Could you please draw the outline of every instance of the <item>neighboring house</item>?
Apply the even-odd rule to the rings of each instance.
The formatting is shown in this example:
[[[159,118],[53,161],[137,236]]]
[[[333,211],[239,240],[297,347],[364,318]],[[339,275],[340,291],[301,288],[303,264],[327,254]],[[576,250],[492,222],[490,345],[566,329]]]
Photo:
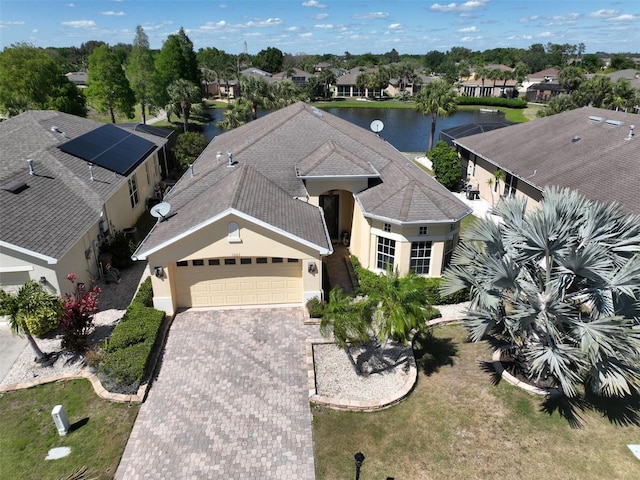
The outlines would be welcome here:
[[[457,241],[461,219],[470,213],[470,209],[396,149],[372,132],[300,102],[217,136],[194,163],[193,170],[182,177],[165,198],[170,207],[166,220],[158,222],[134,254],[135,259],[148,261],[152,276],[155,307],[171,313],[183,307],[273,304],[302,304],[311,298],[323,296],[323,260],[332,253],[335,242],[350,243],[350,252],[357,257],[365,268],[378,272],[391,268],[403,273],[413,271],[420,275],[439,276]]]
[[[343,75],[337,77],[335,86],[334,87],[334,97],[380,97],[382,93],[378,90],[371,90],[364,88],[362,89],[357,86],[357,79],[361,74],[378,72],[377,68],[362,69],[361,67],[357,67],[350,70]]]
[[[559,70],[555,68],[550,68],[537,72],[529,74],[526,79],[522,84],[522,88],[525,90],[529,87],[535,84],[542,83],[552,82],[556,82],[559,74]]]
[[[516,93],[517,80],[513,79],[506,79],[508,80],[486,78],[478,75],[478,73],[474,71],[468,79],[462,79],[460,90],[461,95],[473,97],[500,97],[513,98]],[[498,70],[502,72],[513,72],[512,68],[505,65],[497,64],[492,64],[484,67],[484,71],[493,71]]]
[[[100,275],[99,248],[115,231],[133,227],[145,209],[147,198],[153,197],[161,177],[157,153],[167,139],[54,111],[29,111],[0,123],[0,288],[13,291],[29,280],[38,280],[58,295],[67,292],[72,285],[66,279],[67,274],[75,272],[80,282],[88,283]]]
[[[302,70],[295,68],[293,68],[292,72],[281,72],[273,76],[273,80],[278,81],[284,81],[289,80],[295,85],[301,88],[305,87],[306,83],[311,77],[315,77],[316,75],[308,73]]]
[[[455,140],[461,160],[472,182],[479,184],[481,197],[490,202],[496,202],[503,196],[517,195],[527,197],[529,209],[537,207],[542,198],[544,188],[554,186],[574,189],[591,199],[604,202],[616,202],[631,213],[640,214],[640,197],[638,187],[640,183],[640,135],[635,131],[640,123],[638,115],[590,107],[585,107],[484,133]],[[492,185],[487,184],[498,169],[504,171],[504,180]]]
[[[64,75],[79,88],[83,89],[87,88],[88,74],[87,72],[70,72]]]
[[[562,93],[566,93],[563,87],[555,81],[550,81],[548,82],[536,83],[530,86],[526,89],[525,98],[528,102],[545,103]]]

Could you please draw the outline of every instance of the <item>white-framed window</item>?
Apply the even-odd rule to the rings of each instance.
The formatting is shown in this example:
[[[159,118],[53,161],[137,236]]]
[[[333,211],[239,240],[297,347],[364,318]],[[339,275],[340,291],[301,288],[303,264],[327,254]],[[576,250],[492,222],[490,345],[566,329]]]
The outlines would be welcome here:
[[[504,197],[510,197],[514,196],[517,190],[518,182],[518,178],[507,172],[505,179],[504,193]]]
[[[239,225],[235,222],[230,222],[228,225],[228,238],[230,243],[236,243],[241,241],[240,234]]]
[[[135,208],[139,202],[138,188],[135,174],[130,177],[128,181],[131,207]]]
[[[412,272],[422,275],[428,275],[430,270],[431,251],[432,243],[428,241],[422,241],[418,242],[412,242],[411,247],[410,265],[409,268]]]
[[[383,237],[378,237],[377,248],[377,260],[376,264],[377,268],[384,270],[393,270],[394,266],[395,248],[395,240],[390,239]]]
[[[418,231],[419,236],[424,236],[428,235],[428,227],[426,226],[420,226],[419,229],[419,233]]]

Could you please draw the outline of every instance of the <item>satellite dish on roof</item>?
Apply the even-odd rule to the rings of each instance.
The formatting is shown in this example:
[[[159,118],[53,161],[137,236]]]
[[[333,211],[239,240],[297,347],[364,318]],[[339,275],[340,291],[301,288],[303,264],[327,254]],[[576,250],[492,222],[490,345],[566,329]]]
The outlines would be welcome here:
[[[377,134],[381,131],[383,130],[384,126],[383,122],[377,119],[372,121],[370,125],[370,129],[375,133]]]
[[[153,217],[160,218],[164,221],[171,210],[171,205],[167,202],[161,202],[151,208],[150,213]]]

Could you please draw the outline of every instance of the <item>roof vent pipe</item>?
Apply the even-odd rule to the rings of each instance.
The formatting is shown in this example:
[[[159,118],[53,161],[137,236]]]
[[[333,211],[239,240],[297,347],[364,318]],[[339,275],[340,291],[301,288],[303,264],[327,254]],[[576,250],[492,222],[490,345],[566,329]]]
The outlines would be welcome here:
[[[227,151],[226,153],[228,158],[228,167],[233,167],[233,155],[231,151]]]
[[[222,152],[220,151],[219,150],[216,154],[216,160],[219,162],[221,160],[222,156]]]
[[[190,174],[190,175],[193,179],[194,175],[194,169],[193,164],[189,164]]]
[[[635,125],[630,125],[629,130],[629,132],[627,138],[629,141],[634,135],[634,131]]]
[[[92,163],[88,163],[90,176],[90,180],[93,181],[95,180],[94,175],[93,169],[93,165]]]
[[[33,176],[35,173],[33,165],[33,160],[31,159],[27,159],[27,161],[29,169],[29,175]]]

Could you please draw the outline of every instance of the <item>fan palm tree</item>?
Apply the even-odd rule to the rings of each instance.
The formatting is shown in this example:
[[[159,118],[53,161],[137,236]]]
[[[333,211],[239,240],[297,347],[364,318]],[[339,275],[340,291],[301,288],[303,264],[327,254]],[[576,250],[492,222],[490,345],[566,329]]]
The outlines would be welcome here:
[[[436,128],[436,124],[438,117],[445,117],[455,112],[457,108],[456,93],[450,84],[444,80],[436,80],[424,86],[420,92],[416,95],[415,105],[416,109],[425,115],[431,115],[432,120],[429,141],[428,151],[433,149]]]
[[[34,281],[28,281],[14,294],[0,290],[0,314],[8,317],[10,327],[14,333],[25,336],[36,356],[36,361],[40,363],[46,360],[47,356],[39,347],[32,335],[43,334],[57,326],[63,311],[63,303],[60,298],[44,290],[43,286]]]
[[[182,117],[184,132],[186,133],[188,129],[188,123],[190,116],[193,107],[202,103],[202,96],[200,88],[191,81],[183,79],[178,79],[170,84],[167,90],[170,99],[170,103],[166,110],[174,113],[178,111]]]
[[[231,101],[227,104],[227,108],[224,114],[224,119],[217,123],[217,127],[226,130],[230,130],[245,124],[248,121],[251,114],[251,105],[243,98],[239,98],[234,101]]]
[[[252,76],[243,76],[240,80],[240,91],[243,98],[248,101],[251,106],[251,115],[254,120],[257,119],[257,114],[258,108],[269,108],[271,99],[269,86],[263,78]]]
[[[626,214],[619,207],[591,201],[574,191],[555,189],[546,190],[539,209],[527,213],[525,200],[517,197],[500,202],[492,211],[503,220],[497,224],[488,219],[478,219],[463,236],[463,241],[455,251],[452,263],[444,275],[443,295],[468,287],[471,292],[471,304],[464,321],[472,340],[479,341],[489,335],[507,339],[517,360],[532,380],[553,379],[568,397],[575,397],[583,386],[604,396],[624,396],[640,391],[640,216]]]

